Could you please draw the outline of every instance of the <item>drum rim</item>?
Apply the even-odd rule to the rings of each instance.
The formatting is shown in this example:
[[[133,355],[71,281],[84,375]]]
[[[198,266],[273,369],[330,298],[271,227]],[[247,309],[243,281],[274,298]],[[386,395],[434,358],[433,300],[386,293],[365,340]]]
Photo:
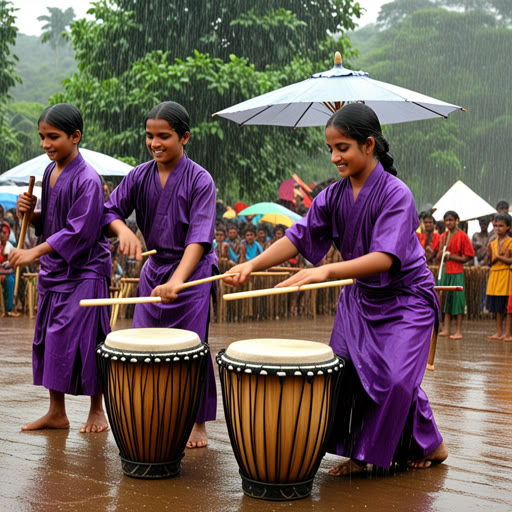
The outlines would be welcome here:
[[[157,362],[175,362],[183,360],[197,359],[198,357],[202,357],[208,354],[210,346],[206,343],[201,343],[194,347],[172,351],[155,351],[151,352],[145,351],[129,351],[107,347],[104,342],[98,345],[96,352],[99,356],[106,359],[119,360],[123,362]]]
[[[266,375],[288,376],[292,375],[297,376],[309,376],[330,374],[334,372],[338,372],[344,367],[345,363],[341,357],[335,354],[332,359],[316,363],[296,364],[290,364],[286,365],[240,360],[226,354],[226,349],[222,349],[216,356],[216,360],[219,366],[226,367],[226,369],[240,373]]]

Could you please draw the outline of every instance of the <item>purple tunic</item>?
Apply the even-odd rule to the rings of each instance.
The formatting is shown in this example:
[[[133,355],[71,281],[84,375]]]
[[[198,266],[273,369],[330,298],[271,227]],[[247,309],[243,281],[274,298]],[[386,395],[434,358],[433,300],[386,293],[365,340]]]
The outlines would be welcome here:
[[[427,268],[424,252],[415,233],[418,223],[414,200],[410,191],[399,179],[384,171],[380,162],[371,174],[354,202],[350,179],[343,179],[324,190],[314,201],[306,217],[287,230],[286,235],[307,259],[316,264],[324,257],[334,241],[345,261],[378,251],[390,254],[395,258],[390,271],[358,280],[354,285],[344,287],[340,296],[330,344],[335,353],[352,363],[364,390],[364,399],[359,401],[361,424],[348,438],[341,425],[337,424],[334,430],[334,452],[383,467],[389,467],[404,431],[410,434],[417,453],[423,456],[438,446],[442,440],[435,423],[426,395],[420,386],[426,366],[432,330],[440,312],[432,274]],[[343,383],[342,394],[347,383]]]
[[[111,270],[111,261],[108,241],[102,233],[101,218],[103,207],[103,190],[98,174],[79,154],[63,171],[52,189],[50,185],[50,177],[55,164],[48,165],[43,178],[41,223],[37,230],[42,242],[48,242],[55,252],[40,257],[41,267],[38,282],[39,299],[33,350],[33,364],[34,384],[43,385],[49,389],[71,394],[96,395],[102,390],[97,376],[95,351],[96,345],[105,339],[106,334],[110,331],[108,307],[80,308],[79,301],[86,298],[100,298],[109,296],[108,286]]]
[[[214,183],[208,172],[191,160],[184,154],[167,179],[166,185],[162,189],[156,161],[147,162],[133,169],[113,192],[105,206],[104,226],[117,219],[125,220],[135,208],[137,224],[143,235],[148,249],[157,249],[157,254],[148,258],[141,271],[138,295],[149,296],[155,287],[168,282],[180,262],[187,245],[197,242],[205,246],[205,253],[188,279],[193,280],[209,277],[217,271],[217,259],[212,246],[214,237],[216,206],[216,192]],[[133,327],[163,327],[184,329],[196,332],[203,342],[207,342],[207,332],[212,285],[208,283],[183,290],[175,301],[169,304],[138,304],[135,309]],[[196,418],[197,422],[214,420],[216,416],[217,396],[212,361],[210,356],[205,388]]]

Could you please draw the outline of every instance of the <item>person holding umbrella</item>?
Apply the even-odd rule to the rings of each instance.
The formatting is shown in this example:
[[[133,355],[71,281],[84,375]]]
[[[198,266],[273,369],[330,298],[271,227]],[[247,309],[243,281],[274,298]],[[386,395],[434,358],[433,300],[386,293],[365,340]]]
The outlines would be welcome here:
[[[363,103],[353,103],[343,107],[327,121],[325,135],[331,158],[342,179],[328,187],[315,198],[307,215],[286,231],[285,236],[256,258],[230,270],[240,274],[226,279],[227,284],[242,285],[249,281],[251,272],[279,264],[300,253],[314,264],[320,262],[334,242],[343,257],[343,261],[300,271],[277,286],[301,285],[333,279],[356,278],[356,283],[345,287],[340,295],[330,343],[334,351],[346,360],[347,368],[340,395],[329,451],[350,458],[329,470],[330,475],[339,476],[364,471],[368,464],[388,469],[393,463],[406,464],[414,468],[425,468],[445,460],[449,454],[436,425],[426,394],[420,387],[427,361],[432,331],[439,321],[439,304],[434,288],[434,279],[426,264],[425,255],[416,234],[419,222],[412,193],[397,177],[376,113]]]

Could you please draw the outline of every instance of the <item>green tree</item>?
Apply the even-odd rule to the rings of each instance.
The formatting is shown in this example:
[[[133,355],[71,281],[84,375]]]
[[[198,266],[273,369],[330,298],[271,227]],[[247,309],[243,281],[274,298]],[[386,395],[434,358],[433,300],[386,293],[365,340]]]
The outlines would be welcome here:
[[[20,156],[21,147],[17,140],[13,131],[9,129],[6,123],[6,105],[9,99],[9,89],[15,85],[20,79],[15,70],[17,57],[11,53],[11,46],[15,43],[17,31],[15,24],[15,10],[11,1],[0,0],[0,174],[16,163]]]
[[[43,32],[41,38],[42,42],[44,43],[48,42],[55,51],[56,61],[56,69],[58,72],[59,64],[59,48],[65,44],[69,39],[69,34],[67,29],[74,19],[75,15],[73,8],[69,8],[64,11],[58,8],[52,7],[48,7],[49,15],[43,15],[38,17],[38,20],[46,23],[42,28]]]
[[[295,171],[302,156],[309,157],[318,152],[320,129],[295,130],[267,127],[249,127],[241,129],[229,121],[211,117],[212,113],[248,98],[303,79],[332,65],[333,51],[335,47],[351,55],[349,40],[343,36],[337,44],[326,28],[336,30],[354,26],[350,16],[360,8],[353,0],[322,0],[317,2],[315,18],[310,2],[279,2],[280,6],[257,10],[253,1],[190,2],[187,8],[178,12],[176,6],[163,1],[145,2],[117,0],[116,4],[103,0],[96,3],[89,12],[97,21],[79,20],[72,25],[72,37],[80,71],[64,82],[65,92],[54,97],[52,101],[68,101],[80,108],[86,120],[84,143],[92,148],[112,155],[131,156],[141,162],[149,158],[144,143],[143,116],[158,102],[171,99],[182,103],[189,111],[193,128],[191,142],[186,146],[190,156],[212,173],[222,198],[226,200],[277,199],[278,185]],[[211,25],[208,16],[222,21]],[[284,41],[276,35],[286,33]],[[330,7],[323,12],[319,7]]]
[[[467,108],[467,113],[453,112],[447,120],[435,120],[387,126],[386,132],[400,175],[411,186],[418,204],[434,202],[459,178],[492,204],[504,196],[510,198],[508,151],[507,145],[512,138],[512,104],[509,91],[512,78],[509,50],[512,45],[512,29],[500,28],[495,13],[472,10],[466,13],[434,9],[415,12],[390,29],[380,31],[372,41],[373,49],[353,63],[370,73],[372,78],[408,88]]]

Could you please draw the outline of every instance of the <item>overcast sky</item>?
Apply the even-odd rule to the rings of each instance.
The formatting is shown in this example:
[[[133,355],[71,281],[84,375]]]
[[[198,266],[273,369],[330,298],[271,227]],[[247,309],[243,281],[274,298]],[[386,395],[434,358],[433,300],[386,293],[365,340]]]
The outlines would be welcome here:
[[[16,13],[17,20],[16,25],[21,33],[29,35],[40,35],[43,22],[37,20],[38,16],[44,15],[48,14],[47,7],[57,7],[65,11],[69,7],[73,8],[77,18],[81,18],[85,16],[90,4],[87,0],[10,0],[13,4],[15,8],[19,9]],[[364,16],[358,21],[360,26],[375,22],[381,5],[389,2],[393,0],[359,0],[360,5],[367,10]]]

